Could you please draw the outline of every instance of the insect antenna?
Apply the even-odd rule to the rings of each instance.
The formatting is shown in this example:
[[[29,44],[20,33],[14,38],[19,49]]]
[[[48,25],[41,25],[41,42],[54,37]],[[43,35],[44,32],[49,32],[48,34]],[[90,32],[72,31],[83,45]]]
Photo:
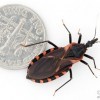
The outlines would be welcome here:
[[[98,41],[95,43],[100,43],[100,41]]]
[[[95,39],[97,31],[97,23],[99,15],[98,13],[96,20],[95,32],[93,39]]]
[[[80,29],[79,27],[78,34],[79,36],[80,34]]]

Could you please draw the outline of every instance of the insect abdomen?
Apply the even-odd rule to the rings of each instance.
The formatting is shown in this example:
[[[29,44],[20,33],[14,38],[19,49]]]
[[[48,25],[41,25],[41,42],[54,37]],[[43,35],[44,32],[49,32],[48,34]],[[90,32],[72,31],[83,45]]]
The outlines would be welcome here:
[[[63,71],[62,71],[59,73],[47,78],[41,79],[30,79],[33,81],[37,83],[44,83],[49,82],[58,78],[66,74],[71,67],[70,65],[69,68]]]

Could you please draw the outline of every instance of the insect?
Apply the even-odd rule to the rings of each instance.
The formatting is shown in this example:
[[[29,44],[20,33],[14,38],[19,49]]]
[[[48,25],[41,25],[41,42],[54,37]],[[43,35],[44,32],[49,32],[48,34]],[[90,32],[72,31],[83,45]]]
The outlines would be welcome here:
[[[94,65],[95,69],[99,69],[97,68],[96,67],[96,66],[94,58],[87,54],[85,54],[85,53],[89,47],[92,47],[92,45],[98,42],[99,42],[98,39],[99,38],[95,38],[96,34],[96,27],[95,30],[95,34],[93,39],[89,41],[85,44],[81,43],[82,34],[78,32],[79,36],[78,43],[72,42],[72,38],[71,33],[63,22],[63,26],[65,27],[69,34],[69,44],[67,46],[63,47],[59,47],[50,41],[45,41],[33,44],[28,45],[24,45],[22,46],[27,47],[35,45],[42,43],[45,43],[46,42],[52,45],[53,46],[55,47],[50,49],[46,51],[45,51],[39,55],[34,58],[31,62],[28,67],[27,74],[26,78],[31,80],[35,82],[42,83],[49,82],[56,79],[65,74],[69,71],[70,75],[70,79],[57,89],[54,91],[56,92],[62,87],[66,84],[72,80],[72,65],[75,63],[80,62],[86,65],[90,70],[95,77],[96,77],[96,76],[92,70],[89,65],[86,61],[82,60],[84,56],[85,57],[86,57],[92,60],[93,60]]]

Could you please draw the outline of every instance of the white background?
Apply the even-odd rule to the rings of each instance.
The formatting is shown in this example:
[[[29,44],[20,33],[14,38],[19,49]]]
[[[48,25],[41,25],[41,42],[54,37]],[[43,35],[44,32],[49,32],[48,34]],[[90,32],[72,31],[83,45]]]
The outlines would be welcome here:
[[[33,83],[32,81],[26,79],[26,70],[28,69],[18,70],[8,70],[1,68],[0,69],[0,100],[97,100],[100,93],[99,94],[96,92],[100,90],[100,71],[94,70],[94,66],[92,61],[86,58],[83,59],[88,62],[95,73],[98,77],[97,79],[93,76],[87,66],[80,63],[80,62],[74,65],[72,70],[73,72],[73,80],[62,88],[62,89],[57,92],[55,96],[53,96],[54,90],[56,89],[69,79],[69,75],[67,74],[64,76],[58,79],[48,83],[44,84]],[[100,41],[100,0],[15,0],[0,0],[0,6],[2,6],[8,4],[21,4],[29,7],[39,14],[45,24],[47,31],[47,38],[54,43],[59,46],[64,46],[68,44],[68,34],[64,27],[63,27],[61,19],[62,20],[63,19],[65,23],[71,32],[73,37],[73,41],[77,41],[78,37],[77,33],[79,28],[83,36],[82,41],[84,43],[93,38],[94,34],[95,24],[96,26],[96,21],[98,18],[97,29],[97,36]],[[87,51],[87,53],[94,57],[96,61],[97,67],[100,68],[100,44],[95,44],[94,46]]]

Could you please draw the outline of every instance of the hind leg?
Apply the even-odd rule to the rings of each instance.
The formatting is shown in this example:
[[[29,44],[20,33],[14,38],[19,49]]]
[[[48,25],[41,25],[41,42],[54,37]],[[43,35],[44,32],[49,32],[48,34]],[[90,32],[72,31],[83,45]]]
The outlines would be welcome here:
[[[70,69],[69,71],[70,75],[70,79],[67,81],[57,89],[55,90],[54,94],[55,96],[55,93],[65,85],[71,81],[72,79],[72,70]]]

